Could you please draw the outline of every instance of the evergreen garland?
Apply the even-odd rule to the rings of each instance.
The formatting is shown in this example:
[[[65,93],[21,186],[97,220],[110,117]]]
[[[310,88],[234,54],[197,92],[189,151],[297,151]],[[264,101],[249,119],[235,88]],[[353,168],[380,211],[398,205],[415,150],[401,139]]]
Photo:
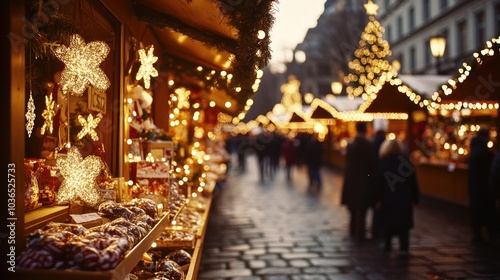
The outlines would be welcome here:
[[[189,75],[193,75],[203,81],[207,89],[214,87],[225,90],[232,97],[238,101],[238,105],[243,107],[248,99],[253,93],[252,87],[256,78],[256,71],[265,67],[271,58],[269,31],[275,21],[272,12],[274,0],[241,1],[215,0],[219,6],[220,11],[228,18],[229,24],[238,30],[238,37],[237,41],[204,31],[185,24],[176,19],[143,6],[136,5],[137,16],[142,20],[153,26],[160,28],[169,28],[199,41],[209,47],[228,52],[234,55],[234,60],[232,64],[232,71],[233,77],[229,85],[225,77],[209,75],[205,77],[206,72],[196,70],[197,65],[187,62],[176,60],[176,64],[184,65],[177,70]],[[266,33],[265,39],[257,40],[257,34],[260,29]],[[235,91],[238,86],[241,90],[239,92]],[[175,66],[169,63],[169,68]]]
[[[229,24],[238,30],[238,39],[236,40],[205,31],[188,25],[177,19],[135,3],[135,12],[139,19],[153,26],[160,28],[169,28],[201,42],[208,47],[233,54],[232,71],[233,78],[229,84],[226,78],[218,74],[212,74],[212,70],[221,70],[219,69],[205,69],[201,71],[197,70],[198,65],[178,58],[167,57],[167,67],[181,72],[175,74],[197,77],[209,92],[212,87],[224,90],[233,98],[238,101],[237,105],[241,108],[245,106],[247,100],[254,92],[252,88],[256,78],[256,71],[265,67],[271,58],[269,31],[274,22],[273,9],[274,0],[258,0],[254,1],[240,0],[214,0],[218,5],[221,13],[228,18]],[[34,94],[43,90],[43,82],[53,81],[53,72],[47,70],[48,64],[57,67],[60,63],[50,50],[50,44],[67,44],[71,35],[78,29],[69,15],[75,15],[75,6],[70,4],[60,5],[53,9],[50,1],[42,0],[28,0],[26,4],[26,13],[28,20],[26,24],[27,33],[31,35],[26,37],[26,58],[31,57],[32,64],[27,67],[27,72],[31,73],[27,79],[32,81]],[[265,39],[257,39],[257,34],[260,29],[266,33]],[[186,0],[188,4],[193,0]],[[239,87],[240,91],[235,90]]]

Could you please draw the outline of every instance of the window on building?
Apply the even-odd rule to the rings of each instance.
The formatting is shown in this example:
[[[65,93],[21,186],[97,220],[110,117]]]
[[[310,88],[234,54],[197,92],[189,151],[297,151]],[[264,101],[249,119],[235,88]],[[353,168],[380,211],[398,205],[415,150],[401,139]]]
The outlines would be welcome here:
[[[384,0],[384,7],[386,11],[388,11],[390,7],[390,0]]]
[[[449,41],[449,31],[446,29],[441,32],[441,35],[445,38],[445,42],[448,44],[445,46],[445,50],[443,55],[443,59],[448,58],[449,58],[450,51],[449,53],[450,46]]]
[[[457,54],[460,55],[465,54],[467,50],[467,24],[466,20],[461,20],[463,21],[458,22],[457,27]]]
[[[431,13],[430,0],[423,0],[423,18],[424,22],[430,19]]]
[[[500,3],[498,3],[494,6],[495,20],[495,37],[499,35],[500,35]]]
[[[412,31],[415,27],[415,10],[413,6],[411,8],[410,6],[408,13],[409,13],[408,18],[409,31]]]
[[[440,10],[443,10],[447,8],[448,6],[448,0],[440,0]]]
[[[430,38],[428,38],[424,44],[425,44],[424,48],[423,48],[425,51],[425,66],[428,66],[432,64],[434,58],[433,58],[430,46]]]
[[[390,43],[392,42],[392,27],[391,25],[387,25],[384,35],[386,36],[386,40]]]
[[[399,66],[399,70],[398,67],[396,70],[399,72],[403,73],[405,69],[404,60],[403,61],[404,57],[403,54],[399,53],[398,53],[393,55],[394,58],[392,62],[391,61],[392,65]]]
[[[327,84],[323,83],[319,83],[318,88],[320,96],[321,95],[325,95],[329,93],[331,93],[332,89],[331,91],[331,86],[328,82]]]
[[[398,16],[397,21],[397,32],[398,38],[401,38],[403,35],[403,18],[400,16]]]
[[[476,43],[475,47],[478,48],[482,47],[486,41],[486,19],[484,10],[479,12],[475,14],[475,43]]]
[[[416,68],[416,51],[414,46],[413,45],[410,49],[410,72],[414,72]]]
[[[331,69],[330,64],[326,63],[318,63],[318,73],[316,73],[320,76],[327,76],[331,75]]]

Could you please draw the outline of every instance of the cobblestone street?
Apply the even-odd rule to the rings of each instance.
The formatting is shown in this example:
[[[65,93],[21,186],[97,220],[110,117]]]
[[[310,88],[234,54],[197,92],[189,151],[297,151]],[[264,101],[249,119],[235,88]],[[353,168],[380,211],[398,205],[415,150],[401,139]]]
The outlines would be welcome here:
[[[331,279],[337,280],[388,279],[400,280],[407,279],[500,279],[500,250],[492,247],[475,247],[471,245],[467,209],[438,201],[423,198],[421,202],[415,209],[415,228],[411,231],[410,254],[408,258],[398,257],[397,240],[393,241],[395,250],[386,253],[375,240],[360,244],[353,243],[348,235],[347,226],[348,217],[346,209],[339,205],[343,173],[331,169],[323,168],[323,191],[319,194],[308,193],[306,189],[307,184],[306,169],[294,169],[292,184],[286,182],[283,168],[272,178],[260,184],[254,157],[248,157],[247,162],[247,172],[239,175],[235,170],[230,171],[227,181],[216,196],[212,208],[199,271],[197,279],[235,279],[248,280],[312,279],[316,280]]]

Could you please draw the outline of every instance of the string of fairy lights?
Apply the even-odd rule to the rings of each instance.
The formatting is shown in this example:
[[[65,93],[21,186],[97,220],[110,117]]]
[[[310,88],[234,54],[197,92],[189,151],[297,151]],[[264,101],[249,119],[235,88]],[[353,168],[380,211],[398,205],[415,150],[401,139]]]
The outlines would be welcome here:
[[[235,102],[243,106],[237,116],[221,113],[217,115],[218,125],[231,126],[234,131],[245,133],[262,124],[274,130],[318,132],[321,136],[327,132],[326,126],[331,124],[321,120],[314,120],[312,116],[315,110],[320,108],[328,112],[333,118],[348,122],[379,119],[404,120],[408,119],[408,113],[364,113],[376,97],[385,82],[397,87],[399,93],[406,95],[409,100],[433,114],[437,112],[444,114],[451,111],[482,110],[499,110],[498,102],[475,101],[471,102],[458,100],[451,103],[442,103],[442,95],[452,95],[458,87],[468,79],[475,66],[482,64],[486,58],[497,55],[500,43],[500,37],[491,39],[483,50],[473,54],[475,63],[464,63],[458,71],[459,75],[443,85],[427,100],[397,77],[397,72],[387,59],[392,54],[388,42],[382,39],[384,29],[375,18],[377,7],[371,0],[365,5],[369,17],[369,21],[362,35],[353,59],[348,66],[353,71],[345,77],[346,91],[349,97],[361,97],[365,102],[355,111],[339,111],[323,100],[315,99],[307,112],[302,111],[302,97],[299,92],[300,81],[295,79],[282,86],[283,95],[282,106],[288,109],[284,114],[288,117],[281,118],[269,113],[245,124],[241,123],[254,101],[245,94],[245,102]],[[169,85],[172,90],[169,102],[169,122],[174,142],[184,148],[182,157],[172,160],[173,178],[179,186],[189,186],[189,194],[194,197],[205,188],[209,167],[205,163],[211,159],[204,146],[204,138],[214,139],[216,134],[203,128],[204,109],[199,101],[192,101],[190,90],[176,85],[175,80],[170,80]],[[99,66],[106,58],[110,51],[109,45],[100,41],[85,42],[79,34],[73,34],[69,39],[68,46],[56,44],[51,45],[54,56],[64,63],[60,84],[63,95],[81,97],[90,86],[104,93],[110,86],[110,82],[103,70]],[[73,202],[78,197],[90,205],[95,205],[98,197],[95,180],[102,166],[101,158],[92,156],[82,157],[76,148],[70,147],[66,157],[56,160],[64,179],[60,192],[56,198],[59,203]],[[150,88],[152,77],[158,77],[158,72],[154,65],[158,59],[154,54],[154,45],[138,50],[140,67],[135,77],[136,81],[142,80],[146,89]],[[225,70],[217,71],[198,66],[193,68],[191,64],[190,69],[195,69],[206,85],[233,87],[232,91],[237,94],[246,89],[233,85],[234,74]],[[77,135],[78,140],[87,136],[94,141],[99,141],[99,136],[96,130],[101,120],[101,116],[87,115],[78,115],[78,121],[82,128]],[[40,134],[53,133],[53,120],[57,107],[51,94],[45,97],[46,108],[42,114],[44,121]],[[34,103],[30,88],[26,116],[26,129],[30,138],[34,127],[35,113]],[[455,143],[443,142],[443,148],[465,156],[468,150]],[[251,86],[252,92],[256,92],[260,84],[263,73],[257,66],[252,73],[255,77]],[[477,125],[459,125],[456,134],[461,138],[468,131],[478,131]],[[260,40],[265,40],[267,36],[265,31],[259,30],[256,37]],[[291,122],[292,113],[298,114],[304,121]],[[127,98],[125,104],[130,109],[133,99]],[[227,108],[237,105],[228,101],[223,105]],[[135,116],[125,116],[128,124]],[[212,107],[216,106],[215,101],[210,101],[208,106]],[[133,155],[129,154],[128,161],[136,160]],[[132,145],[132,139],[127,139],[125,143]],[[146,160],[156,160],[147,155]]]

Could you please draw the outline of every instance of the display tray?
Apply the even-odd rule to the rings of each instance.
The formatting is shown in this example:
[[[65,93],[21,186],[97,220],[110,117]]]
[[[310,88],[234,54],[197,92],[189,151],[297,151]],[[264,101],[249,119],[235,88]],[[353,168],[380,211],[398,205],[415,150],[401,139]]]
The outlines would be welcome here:
[[[30,233],[42,227],[50,222],[67,222],[69,215],[69,206],[43,206],[36,209],[25,213],[24,219],[25,227],[25,231],[24,229],[25,236]]]
[[[41,280],[45,279],[56,280],[65,280],[69,279],[74,280],[86,280],[90,279],[95,280],[102,280],[106,279],[121,280],[126,279],[127,274],[135,267],[142,257],[145,252],[147,252],[151,245],[167,225],[169,221],[168,218],[169,214],[165,214],[153,228],[135,247],[126,254],[124,258],[113,270],[105,271],[93,271],[71,270],[55,270],[51,269],[43,270],[39,269],[35,270],[16,270],[16,276],[21,276],[17,279],[34,279]]]

